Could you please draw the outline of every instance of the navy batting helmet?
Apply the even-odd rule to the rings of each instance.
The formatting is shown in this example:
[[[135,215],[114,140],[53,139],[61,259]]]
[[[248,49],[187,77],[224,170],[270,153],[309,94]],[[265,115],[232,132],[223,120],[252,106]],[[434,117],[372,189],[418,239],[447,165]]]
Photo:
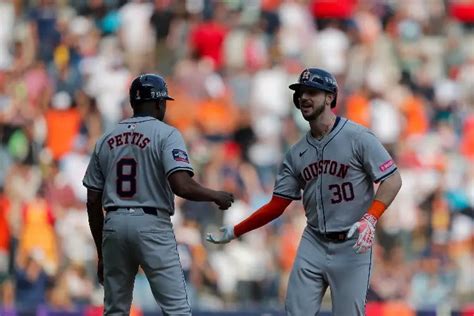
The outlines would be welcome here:
[[[299,108],[298,99],[300,95],[300,87],[308,87],[326,91],[330,93],[334,94],[334,99],[331,104],[331,108],[335,107],[337,101],[338,87],[337,82],[334,76],[330,73],[322,69],[316,68],[308,68],[303,71],[299,77],[298,82],[290,85],[289,88],[295,91],[293,95],[293,101],[297,108]]]
[[[165,99],[166,100],[175,100],[168,95],[167,84],[161,76],[154,74],[142,74],[134,79],[131,84],[129,92],[130,99],[130,103],[133,105],[144,101]]]

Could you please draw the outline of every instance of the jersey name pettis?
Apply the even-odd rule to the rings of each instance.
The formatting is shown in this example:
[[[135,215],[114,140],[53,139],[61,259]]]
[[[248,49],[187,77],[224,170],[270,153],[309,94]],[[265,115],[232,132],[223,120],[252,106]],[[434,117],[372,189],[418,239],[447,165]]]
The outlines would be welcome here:
[[[325,174],[330,173],[328,174],[342,178],[346,177],[349,167],[349,165],[342,164],[332,160],[320,160],[309,165],[303,169],[300,175],[300,178],[307,182],[316,177],[320,174]]]
[[[108,143],[110,149],[121,146],[126,144],[130,144],[138,146],[139,148],[143,149],[150,143],[150,139],[147,137],[143,137],[145,136],[141,133],[135,132],[126,132],[110,137],[107,140],[107,145]]]

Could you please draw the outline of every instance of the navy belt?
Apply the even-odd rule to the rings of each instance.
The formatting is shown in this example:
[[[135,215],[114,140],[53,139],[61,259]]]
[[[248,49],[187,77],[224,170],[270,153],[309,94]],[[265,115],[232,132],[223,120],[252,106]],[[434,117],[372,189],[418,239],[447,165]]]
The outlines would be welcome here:
[[[321,233],[323,232],[315,232],[318,236],[324,239],[334,242],[342,242],[347,240],[347,236],[348,230],[344,231],[332,232]]]
[[[136,208],[137,209],[142,209],[144,213],[152,215],[158,215],[158,209],[153,207],[108,207],[104,209],[107,211],[105,212],[111,212],[116,211],[121,208],[130,209]]]

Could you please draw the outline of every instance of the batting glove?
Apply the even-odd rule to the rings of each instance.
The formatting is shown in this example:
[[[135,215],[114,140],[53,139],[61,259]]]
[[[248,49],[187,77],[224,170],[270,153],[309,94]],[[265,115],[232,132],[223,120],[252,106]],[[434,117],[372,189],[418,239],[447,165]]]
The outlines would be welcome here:
[[[372,215],[366,213],[359,221],[352,225],[347,235],[348,239],[352,237],[357,229],[358,233],[358,239],[353,248],[357,253],[364,253],[368,251],[372,246],[374,240],[375,230],[375,226],[378,220]]]
[[[207,234],[206,239],[209,242],[216,244],[224,244],[229,242],[235,238],[234,233],[234,229],[233,225],[228,225],[230,226],[224,226],[219,229],[222,233],[220,237],[214,237],[213,234],[209,233]]]

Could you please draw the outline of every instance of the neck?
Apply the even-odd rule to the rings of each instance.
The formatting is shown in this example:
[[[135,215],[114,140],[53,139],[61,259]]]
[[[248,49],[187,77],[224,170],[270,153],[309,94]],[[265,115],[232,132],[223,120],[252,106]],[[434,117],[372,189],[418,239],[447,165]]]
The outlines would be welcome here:
[[[311,134],[314,138],[319,139],[323,138],[324,136],[330,132],[334,124],[336,119],[336,116],[328,107],[325,111],[314,120],[309,122],[310,126]]]
[[[142,117],[147,116],[156,117],[157,115],[157,114],[153,112],[155,111],[148,111],[144,110],[146,111],[136,111],[133,113],[133,117]]]

